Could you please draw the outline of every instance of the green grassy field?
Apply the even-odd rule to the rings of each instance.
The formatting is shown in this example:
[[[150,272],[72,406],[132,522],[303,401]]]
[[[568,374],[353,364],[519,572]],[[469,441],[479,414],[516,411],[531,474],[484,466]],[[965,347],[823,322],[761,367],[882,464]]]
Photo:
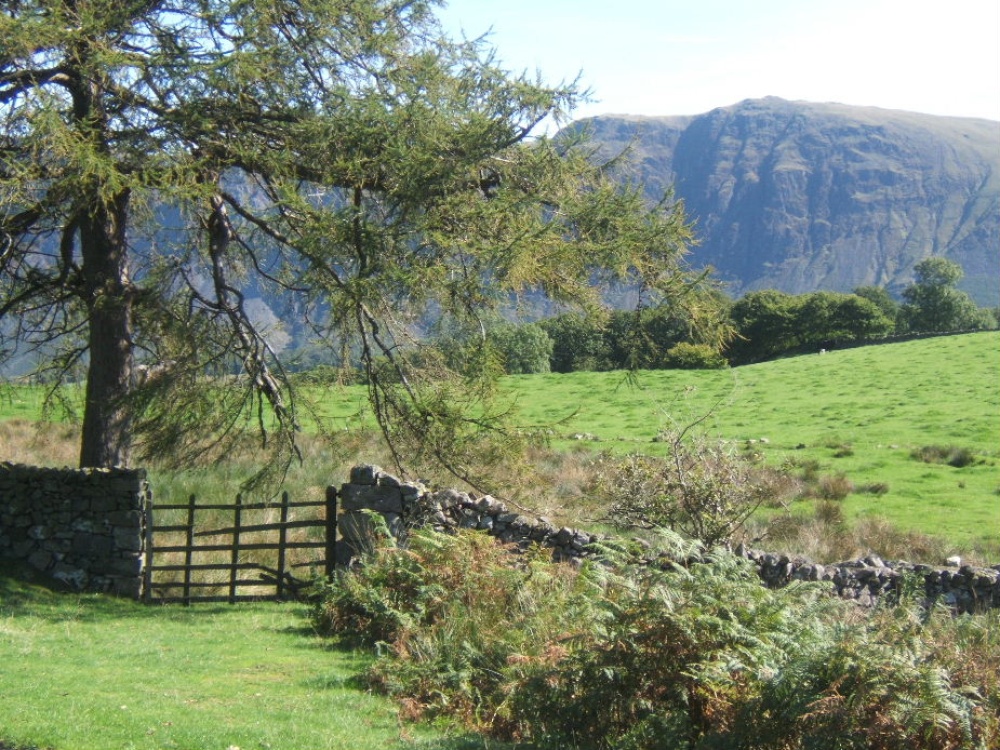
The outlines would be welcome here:
[[[58,594],[14,578],[0,568],[0,748],[50,748],[54,750],[159,750],[170,748],[193,750],[370,750],[392,748],[454,750],[485,747],[480,739],[400,722],[394,702],[370,694],[353,682],[371,658],[335,648],[312,633],[306,606],[266,604],[181,607],[147,606],[97,595]]]
[[[658,371],[641,373],[635,386],[614,372],[512,377],[508,383],[525,425],[567,420],[555,429],[555,444],[569,447],[573,433],[587,433],[599,439],[594,448],[657,454],[666,446],[653,440],[662,431],[685,426],[708,415],[695,430],[761,454],[769,464],[795,466],[829,475],[844,474],[857,488],[877,484],[888,485],[885,494],[854,492],[843,503],[847,517],[883,516],[904,528],[958,540],[998,541],[1000,535],[1000,333],[991,332],[868,347],[786,359],[723,371]],[[911,453],[931,444],[969,449],[977,463],[962,468],[916,460]]]

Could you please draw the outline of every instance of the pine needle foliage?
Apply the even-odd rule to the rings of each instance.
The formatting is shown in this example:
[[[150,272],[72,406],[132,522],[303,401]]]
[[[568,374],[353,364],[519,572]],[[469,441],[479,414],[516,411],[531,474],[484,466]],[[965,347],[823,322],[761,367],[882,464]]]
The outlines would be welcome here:
[[[298,434],[311,415],[290,374],[281,336],[322,347],[363,373],[373,411],[398,464],[412,464],[406,440],[418,434],[424,455],[464,477],[487,439],[502,443],[508,434],[483,388],[461,388],[464,372],[439,381],[408,357],[429,321],[476,324],[523,294],[587,309],[603,307],[602,290],[614,284],[638,285],[659,301],[692,295],[704,280],[682,262],[692,233],[679,204],[670,197],[651,207],[641,186],[622,183],[579,133],[548,139],[538,126],[549,117],[561,125],[585,94],[575,82],[554,85],[503,69],[484,39],[452,41],[435,18],[436,0],[170,0],[142,3],[20,1],[0,7],[0,354],[42,358],[49,382],[71,380],[87,367],[80,463],[84,466],[125,465],[134,456],[177,456],[179,464],[219,443],[222,454],[247,435],[260,435],[258,452],[281,468],[299,455]],[[262,316],[254,298],[267,299],[271,317]]]

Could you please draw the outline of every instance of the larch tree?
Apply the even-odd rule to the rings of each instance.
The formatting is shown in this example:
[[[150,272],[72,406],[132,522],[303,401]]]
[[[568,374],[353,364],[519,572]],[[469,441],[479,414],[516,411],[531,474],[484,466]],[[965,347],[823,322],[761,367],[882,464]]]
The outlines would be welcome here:
[[[442,35],[429,1],[417,0],[19,0],[0,2],[0,350],[8,356],[33,351],[56,381],[86,368],[80,459],[81,466],[126,465],[136,455],[186,457],[240,443],[252,431],[277,458],[294,456],[303,407],[267,326],[252,312],[251,294],[283,300],[280,317],[345,352],[365,371],[372,407],[391,446],[414,436],[413,448],[461,472],[464,448],[498,427],[486,382],[469,373],[422,372],[414,338],[427,319],[461,318],[464,324],[528,291],[562,303],[597,306],[602,282],[634,282],[660,299],[681,296],[695,283],[681,261],[690,235],[680,207],[669,201],[649,208],[638,187],[618,182],[581,139],[550,139],[535,133],[544,118],[565,116],[581,95],[576,83],[548,85],[536,77],[506,71],[483,40],[455,42]]]

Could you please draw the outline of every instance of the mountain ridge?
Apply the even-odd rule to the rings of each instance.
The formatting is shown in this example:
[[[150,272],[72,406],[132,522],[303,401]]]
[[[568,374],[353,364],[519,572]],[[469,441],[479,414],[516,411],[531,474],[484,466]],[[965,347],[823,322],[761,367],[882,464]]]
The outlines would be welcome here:
[[[641,180],[654,200],[672,187],[693,221],[700,243],[692,249],[691,260],[696,267],[712,266],[734,296],[765,287],[798,294],[815,290],[846,291],[865,285],[884,286],[897,295],[912,279],[913,266],[930,255],[941,255],[960,263],[967,274],[961,286],[982,305],[997,305],[1000,294],[1000,122],[831,103],[815,103],[768,97],[746,100],[701,114],[665,116],[603,115],[576,122],[572,127],[585,128],[606,156],[632,148],[632,170],[623,177]]]

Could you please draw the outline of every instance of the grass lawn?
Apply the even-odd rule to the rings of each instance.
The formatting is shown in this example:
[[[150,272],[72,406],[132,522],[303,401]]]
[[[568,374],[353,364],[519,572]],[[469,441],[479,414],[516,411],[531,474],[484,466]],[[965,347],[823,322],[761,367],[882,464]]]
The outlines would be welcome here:
[[[169,748],[192,750],[292,750],[418,748],[449,750],[486,747],[477,737],[453,736],[430,728],[401,724],[393,701],[368,694],[353,682],[368,662],[367,657],[334,648],[311,632],[306,606],[264,604],[179,607],[146,606],[96,595],[63,594],[20,582],[0,570],[0,747],[49,748],[53,750],[158,750]]]

